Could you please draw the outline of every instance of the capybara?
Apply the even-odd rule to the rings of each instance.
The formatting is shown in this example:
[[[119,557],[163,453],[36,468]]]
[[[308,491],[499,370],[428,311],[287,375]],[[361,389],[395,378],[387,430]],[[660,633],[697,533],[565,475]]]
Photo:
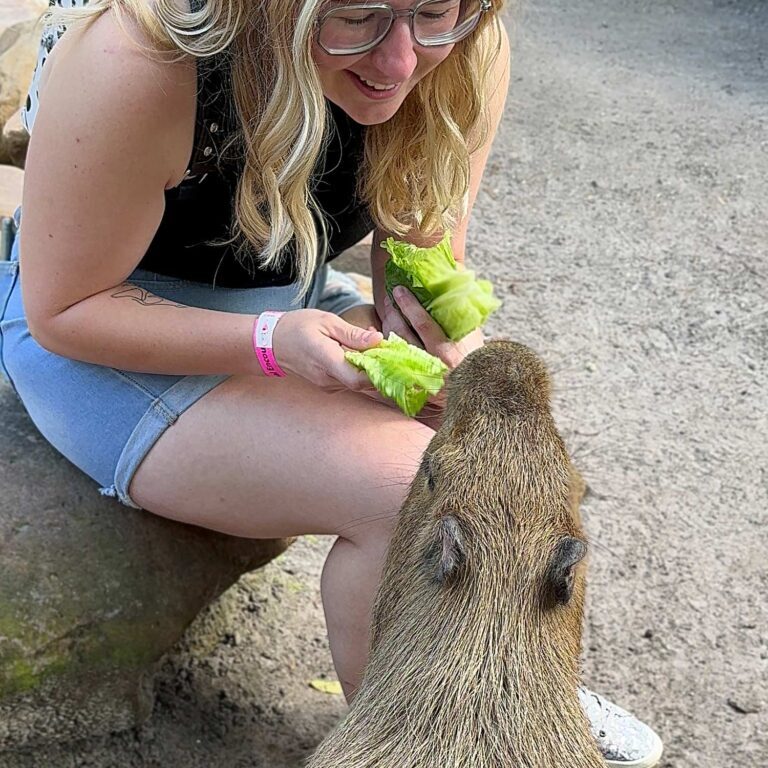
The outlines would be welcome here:
[[[510,341],[495,341],[470,354],[450,376],[444,422],[427,449],[399,516],[373,611],[370,655],[364,678],[343,722],[317,747],[308,768],[596,768],[605,765],[577,699],[584,587],[585,543],[578,516],[578,501],[582,487],[549,412],[550,382],[544,365],[528,348]]]

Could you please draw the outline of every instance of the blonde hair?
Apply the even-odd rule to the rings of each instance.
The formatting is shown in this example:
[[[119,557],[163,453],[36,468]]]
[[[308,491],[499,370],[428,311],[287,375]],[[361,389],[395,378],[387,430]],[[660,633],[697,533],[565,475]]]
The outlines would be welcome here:
[[[328,234],[319,239],[312,210],[325,231],[324,221],[311,190],[312,173],[326,141],[327,108],[312,50],[314,22],[322,0],[208,0],[200,11],[183,12],[170,0],[93,0],[83,8],[50,7],[41,20],[45,26],[91,23],[106,10],[113,8],[119,24],[125,29],[124,12],[137,21],[152,43],[153,52],[176,61],[186,56],[207,57],[229,51],[233,103],[241,126],[237,138],[244,163],[237,189],[231,242],[239,240],[238,259],[256,251],[259,267],[280,268],[286,246],[295,236],[295,268],[303,294],[309,289],[315,267],[324,260]],[[385,123],[367,126],[358,194],[368,205],[375,225],[401,238],[413,230],[426,237],[451,229],[465,215],[468,196],[470,155],[487,140],[489,128],[488,104],[492,89],[491,69],[503,41],[499,14],[506,0],[493,0],[493,12],[483,14],[477,29],[455,46],[450,55],[418,82],[394,116]]]

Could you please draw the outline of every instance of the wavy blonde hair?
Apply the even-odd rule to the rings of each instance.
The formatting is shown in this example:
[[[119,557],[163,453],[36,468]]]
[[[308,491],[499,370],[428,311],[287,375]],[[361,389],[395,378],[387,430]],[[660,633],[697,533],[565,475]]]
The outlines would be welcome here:
[[[244,166],[237,187],[231,242],[238,240],[238,259],[256,250],[258,265],[267,268],[280,268],[286,247],[295,236],[295,268],[303,296],[310,287],[313,273],[326,256],[327,240],[323,217],[312,194],[312,173],[326,143],[327,108],[312,50],[315,19],[323,0],[207,0],[201,11],[181,11],[173,0],[92,0],[85,8],[51,8],[42,17],[43,26],[89,24],[111,7],[125,31],[125,14],[139,23],[154,47],[148,52],[175,60],[187,57],[207,57],[229,51],[232,95],[240,126],[237,139]],[[456,45],[449,56],[418,82],[390,121],[366,127],[363,165],[357,192],[368,205],[375,225],[401,238],[415,230],[421,236],[431,236],[452,228],[467,212],[470,155],[488,139],[489,123],[488,105],[494,85],[490,74],[503,40],[499,14],[506,0],[493,0],[493,12],[483,14],[477,29]],[[322,226],[324,236],[318,237],[313,210]]]

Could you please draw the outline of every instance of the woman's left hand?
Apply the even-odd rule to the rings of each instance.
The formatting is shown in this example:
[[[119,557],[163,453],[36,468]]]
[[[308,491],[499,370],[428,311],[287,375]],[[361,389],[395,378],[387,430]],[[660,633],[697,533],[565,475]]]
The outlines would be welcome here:
[[[422,347],[443,361],[452,371],[469,353],[484,345],[484,337],[481,329],[477,329],[457,342],[451,341],[445,334],[439,324],[435,322],[410,290],[403,288],[403,294],[398,297],[398,289],[394,291],[396,306],[391,303],[386,293],[382,289],[384,312],[370,305],[356,307],[341,315],[345,320],[370,330],[381,330],[386,338],[390,330],[394,330],[397,335],[409,342]],[[431,397],[416,418],[436,431],[442,422],[443,413],[446,401],[445,388],[437,394]],[[387,404],[397,407],[392,401],[386,400]],[[407,320],[413,327],[413,331],[408,325]]]
[[[477,329],[458,341],[454,342],[446,336],[442,328],[429,314],[410,290],[400,286],[393,289],[393,295],[398,308],[419,336],[426,351],[442,360],[450,370],[455,369],[468,354],[484,345],[484,336],[481,328]],[[416,418],[423,423],[435,430],[440,428],[447,399],[445,387],[438,394],[431,397]]]

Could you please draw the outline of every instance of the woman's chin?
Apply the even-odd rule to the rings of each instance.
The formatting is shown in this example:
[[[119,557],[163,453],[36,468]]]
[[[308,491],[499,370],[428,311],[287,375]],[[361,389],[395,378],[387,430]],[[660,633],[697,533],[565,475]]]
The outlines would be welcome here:
[[[386,122],[394,116],[402,103],[402,99],[369,103],[361,103],[359,99],[355,98],[355,94],[326,94],[327,98],[344,111],[352,120],[361,125],[374,125]]]

